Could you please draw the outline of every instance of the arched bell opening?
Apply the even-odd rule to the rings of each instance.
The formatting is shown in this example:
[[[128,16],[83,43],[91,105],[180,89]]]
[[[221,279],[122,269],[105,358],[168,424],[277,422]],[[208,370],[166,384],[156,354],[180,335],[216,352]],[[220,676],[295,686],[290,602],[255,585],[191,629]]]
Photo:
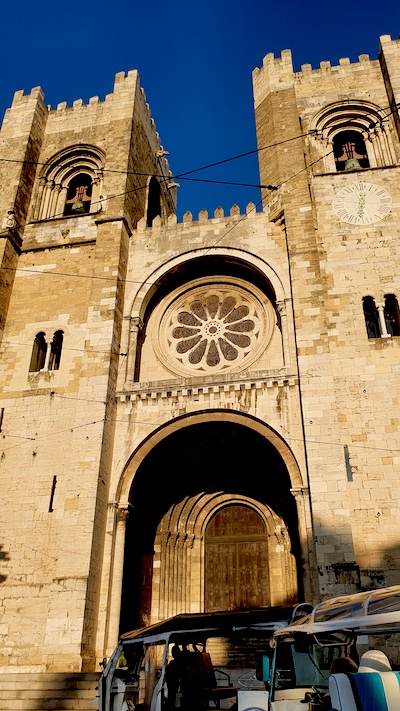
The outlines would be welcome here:
[[[92,196],[92,179],[88,174],[80,173],[73,177],[69,183],[67,193],[64,211],[64,215],[76,215],[89,213]]]
[[[296,504],[287,467],[277,449],[261,434],[241,424],[225,421],[206,421],[180,429],[166,437],[151,449],[138,468],[129,494],[130,510],[126,531],[120,631],[126,631],[176,614],[223,607],[228,609],[289,603],[302,598],[299,528]],[[235,595],[215,598],[216,587],[228,589],[233,558],[235,562]]]
[[[370,168],[370,163],[368,157],[366,145],[363,136],[360,132],[352,130],[346,130],[340,132],[334,136],[333,143],[333,149],[335,160],[336,170],[341,171],[357,168]]]

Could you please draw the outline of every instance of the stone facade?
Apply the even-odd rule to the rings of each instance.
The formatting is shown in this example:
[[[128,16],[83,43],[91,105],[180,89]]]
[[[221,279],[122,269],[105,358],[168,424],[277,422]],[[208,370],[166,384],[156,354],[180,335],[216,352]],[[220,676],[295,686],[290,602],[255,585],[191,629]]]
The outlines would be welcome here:
[[[399,119],[400,43],[384,36],[379,60],[347,61],[294,73],[287,49],[278,60],[269,54],[253,76],[259,148],[261,183],[275,188],[264,190],[262,213],[251,204],[243,216],[235,205],[227,216],[219,207],[211,217],[203,210],[195,221],[188,212],[179,224],[175,215],[175,186],[136,72],[116,75],[114,90],[106,99],[47,108],[40,89],[16,93],[0,133],[0,157],[14,162],[0,162],[1,272],[0,324],[2,559],[0,594],[1,669],[9,672],[92,671],[115,644],[120,630],[181,612],[209,609],[210,590],[238,585],[237,605],[262,600],[274,605],[400,582],[398,538],[399,393],[396,377],[400,366],[398,309],[400,242]],[[341,171],[338,139],[347,130],[344,142],[348,147],[358,133],[367,154],[355,153],[369,166]],[[228,508],[243,512],[241,534],[217,517]]]

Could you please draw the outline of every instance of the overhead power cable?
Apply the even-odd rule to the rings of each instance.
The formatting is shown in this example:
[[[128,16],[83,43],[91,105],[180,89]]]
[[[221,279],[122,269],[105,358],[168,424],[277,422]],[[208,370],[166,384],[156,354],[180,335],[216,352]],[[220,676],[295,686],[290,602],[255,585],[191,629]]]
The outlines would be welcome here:
[[[114,281],[116,277],[111,277],[87,275],[60,272],[53,270],[46,270],[41,271],[37,266],[33,269],[17,267],[16,268],[6,267],[0,267],[7,271],[21,271],[27,273],[59,276],[63,276],[96,280]],[[314,165],[322,160],[334,151],[330,151],[308,165],[307,165],[301,170],[279,183],[274,190],[276,190],[310,168]],[[206,249],[205,255],[209,252],[246,218],[249,213],[246,213],[212,244]],[[142,284],[143,280],[120,279],[120,281],[124,283],[138,283]],[[147,286],[157,286],[161,284],[158,281],[154,282],[146,281]],[[262,198],[250,211],[251,212],[255,210],[262,202]]]
[[[187,178],[188,175],[235,160],[296,140],[315,134],[313,130],[269,145],[229,157],[204,166],[180,173],[174,176],[166,176],[163,174],[154,174],[154,176],[165,182],[171,180],[179,179],[194,180],[198,182],[206,182],[216,184],[222,184],[249,187],[260,189],[276,190],[279,186],[238,183],[223,181]],[[8,159],[0,157],[0,162],[6,162],[37,165],[49,165],[49,161],[45,162],[21,160],[22,159]],[[103,172],[107,172],[131,175],[144,176],[149,177],[149,173],[112,169],[103,169]],[[107,196],[107,200],[114,199],[147,188],[147,182],[146,184],[118,194]],[[380,109],[379,110],[383,111],[387,109],[391,109],[390,113],[383,117],[372,125],[372,128],[387,118],[400,106],[400,102]],[[51,219],[64,216],[62,212],[51,217]],[[25,227],[27,223],[17,225],[16,229]],[[101,204],[101,200],[91,203],[92,205]],[[6,236],[8,232],[0,233],[0,236]],[[367,116],[373,115],[373,111],[364,115]]]
[[[185,179],[186,176],[245,157],[285,144],[292,141],[314,135],[315,131],[310,131],[290,138],[279,141],[269,145],[258,148],[239,154],[187,171],[182,172],[173,176],[158,175],[154,174],[154,177],[158,177],[166,179]],[[400,102],[393,104],[378,109],[381,111],[391,109],[390,113],[382,117],[370,126],[374,127],[383,121],[395,112],[400,106]],[[2,158],[0,156],[0,162],[6,162],[19,163],[44,166],[49,165],[49,161],[44,162]],[[129,175],[148,176],[148,173],[143,173],[135,171],[120,170],[107,168],[102,171],[107,172],[125,174]],[[372,116],[375,112],[368,112],[364,116]],[[220,181],[224,184],[236,184],[231,182]],[[253,187],[261,187],[256,185]]]

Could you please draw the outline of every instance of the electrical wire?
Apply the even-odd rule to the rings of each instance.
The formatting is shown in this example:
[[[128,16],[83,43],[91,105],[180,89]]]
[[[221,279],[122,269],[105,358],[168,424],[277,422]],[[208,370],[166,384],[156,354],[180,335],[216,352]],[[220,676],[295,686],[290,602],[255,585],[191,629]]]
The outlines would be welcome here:
[[[174,176],[169,176],[168,178],[164,175],[155,175],[155,177],[159,177],[167,179],[182,179],[186,176],[242,158],[258,153],[271,148],[277,147],[292,141],[314,135],[315,131],[311,131],[286,139],[282,140],[272,144],[258,148],[239,154],[187,171],[178,174]],[[44,162],[34,161],[29,161],[17,159],[6,159],[0,157],[0,162],[10,162],[44,166],[49,165],[49,161]],[[380,111],[391,109],[390,113],[383,117],[378,121],[372,124],[371,127],[374,127],[383,121],[395,112],[396,108],[400,107],[400,102],[395,104],[393,109],[393,104],[377,109]],[[133,175],[148,176],[148,173],[142,173],[134,171],[119,170],[113,169],[103,169],[103,172],[108,172]],[[363,115],[365,116],[371,116],[375,113],[371,111]],[[229,182],[225,184],[233,184]]]
[[[124,419],[104,417],[98,420],[86,422],[79,425],[74,425],[55,432],[46,432],[41,435],[33,437],[26,437],[26,440],[38,442],[43,439],[68,432],[72,433],[75,430],[99,424],[105,424],[106,422],[129,425],[142,425],[148,427],[154,427],[156,423],[148,421]],[[330,447],[335,446],[343,448],[346,443],[332,441],[311,439],[307,437],[303,438],[298,438],[285,436],[285,441],[292,442],[298,442],[306,444],[321,445]],[[353,449],[358,449],[370,451],[400,453],[399,447],[394,448],[388,447],[378,447],[370,445],[361,445],[352,443],[347,445]],[[158,423],[158,427],[165,426],[172,429],[181,429],[181,424],[175,424],[169,422],[165,423]],[[5,452],[28,443],[23,442],[14,445],[3,450]],[[15,437],[12,435],[8,435],[6,431],[1,433],[2,438],[11,437]],[[66,399],[80,399],[87,401],[85,398],[73,398],[66,395]],[[107,404],[103,401],[97,401],[105,406]],[[59,397],[65,397],[60,394]]]
[[[288,139],[284,139],[275,143],[240,154],[194,169],[180,173],[174,176],[154,175],[159,178],[164,182],[177,179],[184,179],[210,183],[241,186],[262,189],[277,190],[279,186],[253,184],[237,183],[226,181],[186,178],[185,176],[238,159],[296,140],[315,134],[314,130]],[[0,157],[0,162],[8,162],[35,165],[49,165],[49,162],[29,161],[18,159],[8,159]],[[135,171],[131,171],[111,169],[103,169],[103,172],[109,172],[130,175],[144,176],[149,177],[149,173],[143,173]],[[107,196],[107,200],[114,199],[147,188],[147,184],[135,188],[115,195]],[[396,103],[392,109],[392,105],[378,109],[381,111],[391,109],[390,113],[383,117],[377,122],[370,125],[374,127],[390,116],[400,105],[400,103]],[[58,217],[63,217],[64,213],[55,214],[49,219],[54,219]],[[19,229],[25,227],[28,223],[16,225],[15,229]],[[99,200],[91,203],[92,205],[101,204],[103,200]],[[7,236],[9,231],[5,231],[1,236]],[[367,116],[373,115],[373,111],[364,115]]]
[[[115,277],[110,277],[65,273],[53,271],[42,271],[38,268],[33,269],[23,268],[1,267],[1,269],[12,271],[22,271],[27,273],[60,276],[69,276],[79,278],[95,279],[109,281],[115,281]],[[330,151],[326,154],[325,154],[306,166],[298,172],[282,181],[274,189],[275,191],[302,173],[306,171],[314,165],[322,160],[332,153],[334,151]],[[205,254],[215,248],[218,243],[224,239],[227,235],[231,231],[246,218],[249,213],[246,213],[219,238],[208,248]],[[143,280],[120,279],[121,282],[125,284],[130,283],[138,283],[142,284]],[[262,202],[266,198],[262,198],[249,212],[254,211]],[[150,286],[154,285],[159,286],[161,282],[151,282],[146,280],[146,284]]]

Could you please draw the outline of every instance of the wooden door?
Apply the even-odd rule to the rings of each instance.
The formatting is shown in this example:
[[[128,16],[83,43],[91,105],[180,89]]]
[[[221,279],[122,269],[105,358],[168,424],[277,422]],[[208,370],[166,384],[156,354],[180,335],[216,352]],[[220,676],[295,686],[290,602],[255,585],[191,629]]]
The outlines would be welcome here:
[[[260,516],[249,507],[240,505],[226,507],[217,513],[208,524],[205,536],[205,611],[229,610],[254,607],[268,606],[270,602],[268,564],[268,543],[265,525]]]

